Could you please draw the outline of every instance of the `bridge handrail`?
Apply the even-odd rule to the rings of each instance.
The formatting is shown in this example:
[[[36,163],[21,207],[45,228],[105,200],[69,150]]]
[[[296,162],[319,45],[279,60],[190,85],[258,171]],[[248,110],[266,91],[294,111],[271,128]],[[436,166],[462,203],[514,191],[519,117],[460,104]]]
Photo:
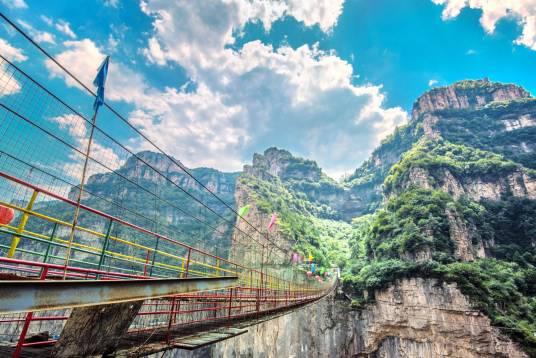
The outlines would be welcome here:
[[[214,270],[233,273],[238,273],[238,268],[257,274],[263,274],[267,281],[275,280],[280,282],[289,283],[294,286],[297,283],[259,271],[260,270],[243,265],[218,256],[170,238],[164,235],[156,233],[129,222],[80,203],[80,208],[93,214],[118,223],[150,236],[164,240],[206,257],[209,257],[220,262],[226,263],[230,266],[235,268],[235,271],[230,270],[223,267],[207,264],[179,256],[167,253],[163,254],[182,260],[180,261],[189,260],[189,264],[198,264]],[[78,205],[72,200],[25,181],[0,170],[0,177],[26,187],[55,199],[71,205]],[[31,215],[38,216],[43,219],[59,223],[66,226],[72,226],[72,224],[38,213],[34,211],[21,208],[13,204],[7,203],[3,204]],[[146,246],[134,243],[123,239],[118,239],[124,244],[136,247],[153,252],[163,252]],[[76,228],[102,237],[103,234],[90,229],[77,226]],[[21,233],[12,233],[22,236]]]

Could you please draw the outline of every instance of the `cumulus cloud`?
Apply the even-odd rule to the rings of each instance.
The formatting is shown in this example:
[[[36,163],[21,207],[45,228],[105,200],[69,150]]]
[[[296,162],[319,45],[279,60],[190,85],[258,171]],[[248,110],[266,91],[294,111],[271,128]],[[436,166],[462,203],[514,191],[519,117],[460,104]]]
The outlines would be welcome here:
[[[21,62],[27,60],[27,56],[25,55],[21,49],[14,47],[5,40],[0,38],[0,53],[6,58],[10,61],[15,62]]]
[[[192,1],[172,2],[155,0],[142,3],[142,9],[153,18],[154,32],[143,52],[153,64],[178,63],[192,79],[188,87],[158,89],[149,85],[144,77],[123,64],[112,60],[109,74],[107,100],[118,100],[133,104],[135,108],[130,114],[130,120],[169,152],[190,166],[210,166],[225,170],[239,170],[244,162],[249,161],[252,153],[273,145],[288,148],[297,154],[314,158],[331,173],[339,173],[356,167],[385,135],[407,120],[407,113],[400,108],[384,108],[384,95],[380,86],[368,85],[357,86],[351,82],[355,76],[351,65],[332,52],[319,50],[317,45],[304,45],[295,49],[288,46],[276,48],[258,41],[248,42],[238,49],[229,48],[238,33],[248,21],[259,21],[266,28],[282,16],[296,16],[308,26],[317,25],[324,31],[332,29],[342,8],[342,1],[318,1],[318,6],[324,10],[313,9],[308,1],[213,1],[201,4]],[[97,68],[104,55],[91,40],[65,41],[66,50],[56,57],[81,77],[85,83],[90,83],[94,75],[87,68]],[[63,75],[49,64],[52,75]],[[142,143],[131,143],[138,149],[144,149]]]
[[[259,150],[271,145],[286,147],[300,154],[313,157],[332,173],[356,166],[385,135],[406,121],[407,115],[401,108],[383,108],[384,97],[379,86],[356,86],[352,84],[353,67],[334,53],[321,51],[315,46],[304,45],[296,49],[285,46],[275,49],[258,41],[249,42],[236,51],[227,46],[234,43],[236,34],[249,21],[262,23],[265,29],[269,29],[274,21],[284,16],[293,16],[308,26],[317,25],[326,33],[335,26],[343,5],[342,1],[315,1],[244,2],[240,1],[212,2],[209,9],[194,2],[166,2],[155,0],[142,3],[142,10],[153,17],[154,33],[144,51],[150,61],[161,65],[171,61],[180,64],[197,83],[203,85],[207,93],[218,96],[222,105],[237,109],[231,114],[236,119],[230,123],[243,123],[245,139],[222,149],[233,159],[241,153]],[[182,119],[172,113],[156,120],[146,117],[152,123],[144,125],[165,142],[173,141],[164,129],[174,122],[181,123]],[[211,140],[187,138],[190,147],[202,147]],[[199,123],[209,122],[198,113],[193,112]],[[228,167],[225,159],[218,167]]]
[[[438,80],[434,79],[430,79],[428,83],[428,86],[431,87],[437,84],[438,82]]]
[[[482,10],[482,15],[480,19],[481,24],[487,33],[493,33],[499,20],[506,18],[512,18],[523,28],[522,33],[519,38],[515,40],[515,43],[536,50],[536,0],[502,0],[498,1],[480,0],[431,0],[436,4],[443,5],[444,9],[441,16],[445,19],[453,18],[459,15],[462,9],[467,8],[478,9]]]
[[[6,6],[12,9],[24,9],[28,8],[28,6],[24,0],[1,0],[2,3]]]
[[[89,140],[89,132],[87,124],[83,118],[73,114],[66,114],[66,115],[49,118],[49,121],[56,124],[59,130],[66,131],[74,141],[74,146],[85,153]],[[98,141],[94,140],[91,147],[91,156],[107,166],[112,170],[120,167],[124,163],[111,148],[102,145]],[[83,168],[83,162],[78,152],[73,149],[69,157],[70,161],[63,163],[62,168],[64,173],[68,173],[73,179],[80,179]],[[99,172],[103,172],[105,169],[98,165],[94,164],[88,167],[87,173],[88,177]]]
[[[62,64],[66,66],[86,85],[90,85],[97,74],[97,69],[104,59],[105,55],[99,47],[90,39],[84,39],[77,41],[66,41],[62,43],[66,49],[62,52],[56,55],[56,59]],[[106,90],[106,99],[114,101],[123,101],[136,104],[141,103],[145,100],[144,93],[149,91],[142,76],[129,68],[125,65],[112,59],[110,64]],[[52,77],[56,77],[63,78],[68,85],[74,87],[80,86],[53,62],[47,58],[45,65]]]
[[[46,43],[55,44],[55,40],[54,35],[50,33],[45,31],[41,31],[37,30],[32,26],[28,23],[22,20],[18,20],[19,25],[24,28],[35,41],[39,43]]]
[[[71,28],[69,23],[63,20],[59,20],[55,25],[56,29],[62,33],[73,39],[77,38],[76,37],[76,35]]]
[[[12,62],[22,62],[27,60],[26,54],[25,56],[22,50],[13,46],[5,40],[0,38],[0,53],[8,60]],[[19,82],[11,75],[7,76],[2,75],[4,76],[0,76],[0,96],[11,95],[20,92],[21,86]],[[0,71],[5,72],[7,65],[5,62],[0,65]]]

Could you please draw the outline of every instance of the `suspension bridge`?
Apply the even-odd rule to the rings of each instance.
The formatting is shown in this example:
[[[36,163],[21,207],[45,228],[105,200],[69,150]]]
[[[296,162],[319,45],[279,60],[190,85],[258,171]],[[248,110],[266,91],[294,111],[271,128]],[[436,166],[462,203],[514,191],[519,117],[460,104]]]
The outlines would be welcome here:
[[[291,263],[292,247],[237,212],[235,203],[230,202],[166,152],[108,103],[104,103],[97,116],[92,107],[95,93],[15,24],[1,13],[2,20],[30,50],[29,61],[17,63],[6,54],[0,52],[0,208],[14,216],[0,226],[0,356],[52,356],[63,357],[100,355],[139,356],[174,348],[193,349],[247,332],[247,327],[293,310],[322,298],[333,288],[333,280],[323,282],[307,277],[305,267]],[[158,164],[133,148],[158,154]],[[41,70],[53,66],[56,79]]]

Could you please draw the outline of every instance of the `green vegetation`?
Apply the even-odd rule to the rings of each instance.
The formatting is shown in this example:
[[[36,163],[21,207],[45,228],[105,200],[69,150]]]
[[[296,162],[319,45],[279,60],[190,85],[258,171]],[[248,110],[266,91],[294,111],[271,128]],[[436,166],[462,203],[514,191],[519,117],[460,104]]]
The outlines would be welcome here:
[[[416,253],[426,249],[436,253],[452,254],[453,248],[449,238],[449,227],[445,212],[448,206],[454,206],[453,200],[446,194],[442,192],[416,188],[416,189],[404,192],[399,196],[391,199],[385,208],[378,211],[371,222],[369,227],[365,229],[366,240],[366,255],[377,259],[396,258],[411,253]]]
[[[443,138],[452,143],[464,145],[500,154],[509,160],[519,163],[528,168],[536,169],[536,155],[534,151],[534,143],[536,143],[536,127],[530,126],[519,128],[515,127],[505,130],[505,126],[515,124],[519,119],[536,111],[536,99],[530,98],[525,98],[512,101],[493,102],[480,109],[455,110],[447,110],[441,111],[441,121],[438,122],[437,127]]]
[[[270,181],[244,174],[239,179],[241,184],[248,188],[248,192],[258,208],[267,215],[276,212],[279,218],[278,228],[292,245],[293,249],[305,255],[312,254],[320,268],[330,268],[333,264],[343,268],[350,256],[348,242],[351,235],[351,226],[344,222],[320,218],[336,215],[327,205],[318,205],[308,200],[306,195],[302,192],[295,191],[290,187],[283,184],[279,178],[274,178]]]
[[[479,204],[464,198],[457,201],[442,191],[413,188],[389,201],[384,209],[373,214],[353,221],[355,229],[350,241],[352,258],[344,273],[344,289],[353,295],[353,307],[359,309],[374,299],[374,291],[385,288],[398,279],[413,277],[434,278],[446,282],[455,282],[462,292],[470,298],[474,307],[490,317],[494,325],[505,328],[504,332],[521,344],[529,354],[536,354],[536,340],[533,335],[536,330],[536,253],[533,248],[536,235],[536,201],[522,198],[511,197],[502,201],[487,201]],[[472,262],[458,262],[453,255],[454,244],[449,237],[449,225],[446,210],[451,210],[470,227],[474,228],[474,238],[486,241],[494,240],[495,244],[490,252],[495,258],[478,259]],[[409,253],[415,253],[425,251],[432,252],[431,256],[423,261],[407,259]]]
[[[398,195],[391,198],[384,207],[373,214],[354,220],[354,230],[350,243],[352,258],[344,273],[344,289],[353,295],[353,307],[357,309],[374,300],[374,291],[385,288],[398,279],[414,277],[434,278],[444,282],[453,282],[471,301],[473,306],[490,317],[493,325],[504,328],[504,332],[522,345],[526,352],[532,355],[536,354],[536,339],[533,334],[536,330],[536,253],[534,249],[536,234],[536,200],[510,196],[478,203],[464,197],[457,200],[442,191],[410,186]],[[433,174],[435,168],[447,167],[454,175],[490,175],[517,167],[517,165],[491,153],[440,141],[419,143],[394,167],[386,181],[398,182],[411,165],[425,167]],[[488,258],[467,262],[460,262],[453,254],[455,243],[450,239],[448,211],[464,222],[474,244],[478,241],[493,243],[487,251]],[[424,253],[417,261],[418,252]]]
[[[536,269],[534,265],[524,265],[493,259],[484,259],[471,262],[455,262],[447,264],[432,260],[421,262],[414,262],[397,259],[371,261],[364,265],[353,265],[351,274],[347,274],[344,279],[345,290],[354,294],[353,307],[357,309],[362,308],[367,303],[373,300],[373,294],[375,290],[384,289],[398,279],[414,277],[433,278],[450,283],[456,283],[461,292],[470,298],[474,308],[483,311],[491,320],[493,325],[504,328],[504,332],[522,345],[531,356],[536,354],[536,340],[533,335],[536,330],[536,299],[535,295],[536,279]],[[368,292],[366,300],[363,292]]]
[[[533,145],[536,141],[536,129],[532,126],[505,131],[505,120],[513,121],[536,110],[536,100],[527,98],[508,102],[494,102],[481,109],[443,110],[435,113],[440,119],[435,125],[439,138],[433,140],[419,135],[406,142],[400,161],[389,166],[388,174],[384,175],[384,191],[392,198],[373,214],[354,219],[354,229],[350,241],[351,259],[343,274],[344,290],[353,296],[353,308],[360,309],[374,300],[374,291],[386,288],[398,279],[415,277],[434,278],[442,282],[453,283],[469,298],[473,306],[490,317],[493,325],[504,328],[503,332],[519,343],[529,355],[536,356],[536,253],[536,200],[515,196],[507,190],[498,199],[476,202],[466,197],[456,199],[438,189],[425,189],[416,185],[423,184],[436,188],[443,187],[446,170],[461,183],[479,179],[494,181],[515,171],[521,171],[535,178],[536,159]],[[454,216],[467,226],[469,238],[474,244],[486,243],[486,257],[469,262],[461,262],[454,254],[455,244],[450,237],[449,215]],[[383,177],[371,162],[358,170],[350,180],[364,182]],[[404,139],[393,140],[400,135],[396,133],[374,152],[385,151],[386,155],[399,156],[397,149],[404,146]],[[454,85],[458,89],[468,90],[485,88],[493,92],[497,87],[481,81],[465,81]],[[408,176],[414,167],[422,169],[419,173],[425,183]],[[399,147],[388,148],[392,142],[399,142]]]
[[[343,184],[357,197],[361,198],[365,202],[361,211],[365,215],[373,212],[381,206],[383,199],[381,187],[392,165],[398,161],[403,153],[410,149],[413,145],[423,133],[422,125],[417,122],[413,122],[408,125],[397,127],[393,133],[383,140],[381,144],[372,154],[370,158],[366,161],[351,175],[345,179]]]
[[[389,192],[396,188],[400,183],[408,179],[408,175],[411,168],[419,168],[426,169],[430,177],[431,184],[444,181],[444,173],[441,169],[446,169],[455,176],[460,177],[476,177],[494,175],[492,176],[501,175],[512,172],[520,166],[515,163],[505,159],[500,155],[458,144],[454,144],[441,139],[435,141],[424,139],[419,142],[410,150],[404,154],[402,160],[398,163],[392,166],[388,176],[384,181],[385,190]]]

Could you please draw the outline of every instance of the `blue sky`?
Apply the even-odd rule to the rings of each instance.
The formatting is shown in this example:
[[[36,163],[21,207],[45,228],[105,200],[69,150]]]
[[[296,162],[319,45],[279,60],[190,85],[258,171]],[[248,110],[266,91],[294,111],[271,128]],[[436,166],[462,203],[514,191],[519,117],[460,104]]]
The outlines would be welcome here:
[[[352,171],[365,159],[383,137],[407,120],[414,100],[432,86],[445,85],[461,79],[488,77],[492,80],[519,84],[536,94],[536,0],[472,1],[470,9],[464,0],[286,0],[267,2],[259,0],[198,1],[130,0],[88,0],[82,1],[0,0],[1,10],[27,31],[89,85],[103,56],[109,53],[112,58],[107,99],[143,131],[188,166],[209,166],[224,170],[238,170],[251,160],[252,154],[274,145],[315,160],[333,176]],[[0,31],[0,51],[70,101],[80,104],[88,102],[81,91],[72,86],[58,69],[46,64],[43,58],[17,35],[3,27]]]

